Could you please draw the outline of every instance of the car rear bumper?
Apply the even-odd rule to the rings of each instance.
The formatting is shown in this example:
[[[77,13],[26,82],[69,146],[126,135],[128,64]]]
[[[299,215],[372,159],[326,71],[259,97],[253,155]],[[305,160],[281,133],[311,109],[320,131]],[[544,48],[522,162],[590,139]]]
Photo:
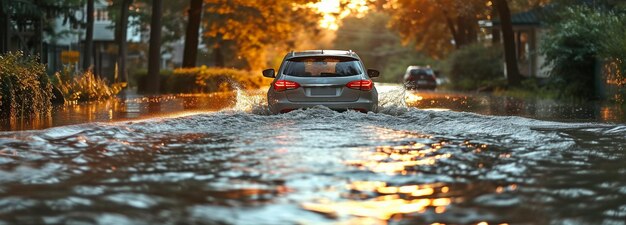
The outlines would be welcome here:
[[[276,114],[281,113],[285,113],[296,109],[305,108],[310,108],[316,106],[324,106],[334,110],[344,111],[345,110],[354,110],[367,112],[371,111],[376,112],[378,107],[377,102],[376,102],[362,98],[358,100],[353,102],[293,102],[286,100],[280,100],[273,102],[269,102],[269,108],[272,113]]]

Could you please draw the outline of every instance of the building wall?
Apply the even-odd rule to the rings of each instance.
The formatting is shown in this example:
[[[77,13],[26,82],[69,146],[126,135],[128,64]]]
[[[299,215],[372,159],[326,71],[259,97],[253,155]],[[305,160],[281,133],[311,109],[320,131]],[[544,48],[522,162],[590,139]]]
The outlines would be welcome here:
[[[112,81],[116,62],[116,55],[109,50],[114,47],[115,35],[114,24],[108,13],[108,6],[106,1],[98,2],[96,0],[94,14],[94,31],[93,35],[94,47],[94,71],[98,74]],[[53,22],[55,34],[44,34],[44,40],[47,51],[46,57],[48,66],[48,73],[52,74],[57,71],[61,70],[64,64],[61,61],[61,53],[65,51],[77,51],[81,53],[80,61],[76,63],[76,66],[80,66],[82,62],[82,48],[85,38],[85,29],[81,27],[73,27],[70,23],[63,24],[64,18],[58,16]],[[129,27],[128,32],[127,39],[132,40],[137,39],[134,31],[135,27]],[[86,13],[86,8],[81,12],[77,13],[76,17],[81,17],[80,13]]]
[[[536,30],[537,50],[536,57],[536,61],[537,65],[535,72],[536,70],[536,76],[539,78],[545,78],[549,77],[549,71],[550,71],[552,67],[551,66],[546,64],[546,59],[545,55],[540,53],[541,46],[541,42],[545,36],[548,31],[544,28],[540,28]]]

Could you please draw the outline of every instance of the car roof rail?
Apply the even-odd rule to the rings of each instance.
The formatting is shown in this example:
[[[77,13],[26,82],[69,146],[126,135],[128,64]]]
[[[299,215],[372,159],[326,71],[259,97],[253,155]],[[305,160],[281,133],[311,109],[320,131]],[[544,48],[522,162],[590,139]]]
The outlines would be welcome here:
[[[293,58],[295,55],[295,51],[293,50],[292,49],[290,53]]]

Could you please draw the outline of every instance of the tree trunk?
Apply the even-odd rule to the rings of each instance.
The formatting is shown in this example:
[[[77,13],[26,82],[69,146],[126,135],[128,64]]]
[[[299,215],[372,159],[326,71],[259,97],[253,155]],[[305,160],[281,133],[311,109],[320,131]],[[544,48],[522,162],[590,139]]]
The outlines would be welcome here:
[[[476,17],[465,17],[467,18],[466,23],[467,23],[466,27],[467,31],[467,40],[466,44],[472,44],[477,42],[478,40],[478,26],[477,28],[478,21],[474,18]]]
[[[202,8],[203,0],[190,0],[190,7],[188,13],[188,22],[186,30],[186,34],[182,67],[187,68],[195,67],[197,58],[197,50],[198,46],[200,22],[201,22]]]
[[[457,42],[457,49],[475,42],[476,38],[476,33],[473,26],[471,19],[466,16],[458,16],[456,20],[457,33],[457,37],[454,42]]]
[[[7,9],[3,7],[7,4],[0,4],[0,54],[5,53],[9,51],[9,46],[10,28],[9,24],[10,22],[10,18],[8,14],[8,9]]]
[[[521,78],[519,72],[516,55],[514,35],[512,25],[510,9],[506,0],[495,0],[495,6],[497,9],[500,16],[500,20],[502,31],[502,37],[504,49],[505,57],[507,78],[509,87],[513,87],[521,85]]]
[[[33,51],[34,49],[34,55],[38,55],[39,57],[39,62],[41,63],[45,63],[43,60],[43,54],[44,56],[43,47],[43,29],[44,23],[43,18],[40,17],[35,23],[34,26],[35,32],[34,30],[33,44],[35,45]]]
[[[475,24],[478,22],[471,16],[460,15],[457,19],[457,29],[458,43],[457,48],[461,48],[461,47],[475,43],[477,40],[477,28]]]
[[[153,0],[152,13],[150,31],[149,53],[148,66],[148,78],[147,91],[150,93],[155,94],[159,93],[161,53],[160,50],[161,46],[162,12],[162,0]]]
[[[127,48],[127,32],[128,24],[129,8],[132,0],[122,0],[120,11],[120,16],[118,24],[118,35],[117,39],[118,45],[118,61],[117,59],[118,67],[118,77],[120,82],[127,82],[128,80],[127,72],[126,68]]]
[[[89,69],[92,65],[93,49],[93,37],[94,15],[94,0],[87,0],[87,14],[86,12],[87,17],[86,32],[84,48],[83,55],[83,68],[85,71]]]
[[[442,13],[445,18],[446,22],[446,26],[447,26],[452,36],[455,43],[455,48],[458,49],[459,49],[460,45],[458,44],[463,41],[460,40],[459,34],[454,22],[453,22],[452,18],[450,18],[449,14],[445,8],[443,8],[442,11],[444,13]]]
[[[96,42],[94,43],[93,62],[93,67],[92,71],[94,75],[98,75],[98,76],[102,75],[101,64],[102,60],[101,59],[101,47],[102,43],[100,42]]]
[[[492,32],[491,30],[492,36],[492,42],[494,45],[495,46],[496,44],[500,44],[501,40],[501,35],[500,28],[496,27],[497,26],[492,26]],[[492,21],[494,18],[498,18],[498,12],[494,5],[490,10],[490,14]]]
[[[225,66],[223,54],[220,45],[215,45],[213,48],[214,59],[215,67],[223,67]]]

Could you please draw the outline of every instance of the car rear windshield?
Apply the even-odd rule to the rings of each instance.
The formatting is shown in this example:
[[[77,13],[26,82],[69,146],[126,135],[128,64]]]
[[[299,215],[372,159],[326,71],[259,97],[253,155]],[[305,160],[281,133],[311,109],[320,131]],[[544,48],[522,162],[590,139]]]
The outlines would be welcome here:
[[[358,60],[353,58],[345,57],[321,56],[316,56],[314,57],[302,57],[290,59],[285,63],[285,68],[283,73],[290,76],[307,77],[338,77],[358,75],[363,73]]]
[[[432,70],[424,69],[414,69],[410,71],[410,75],[412,76],[427,75],[434,75],[433,71]]]

